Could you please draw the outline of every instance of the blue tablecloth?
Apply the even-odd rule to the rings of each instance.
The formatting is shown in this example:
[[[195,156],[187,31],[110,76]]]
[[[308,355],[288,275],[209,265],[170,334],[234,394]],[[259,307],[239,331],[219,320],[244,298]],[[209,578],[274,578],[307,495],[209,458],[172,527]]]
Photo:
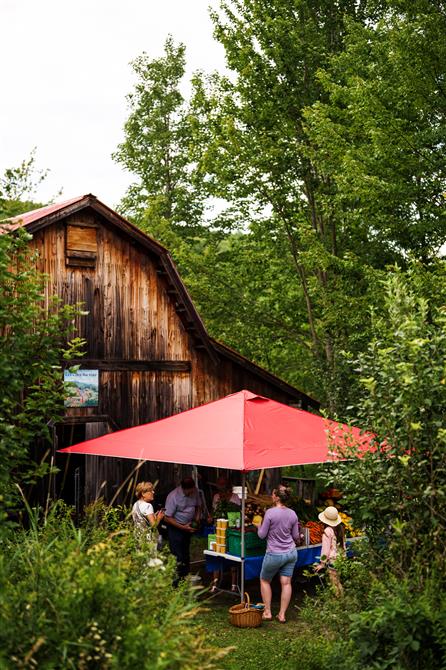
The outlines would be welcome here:
[[[297,553],[298,558],[295,567],[297,569],[310,565],[320,560],[321,552],[321,544],[298,548]],[[239,563],[223,558],[205,555],[207,572],[219,571],[220,570],[225,571],[232,567],[239,565]],[[248,580],[260,577],[261,568],[263,560],[263,555],[259,556],[249,557],[245,557],[245,579]],[[346,555],[351,555],[353,551],[349,550]],[[351,540],[347,540],[346,544],[350,546]]]
[[[240,565],[240,562],[236,562],[223,558],[205,555],[206,568],[207,572],[220,571],[227,571],[232,567],[236,567]],[[260,556],[246,557],[244,561],[245,569],[245,579],[247,580],[259,577],[263,560],[263,555]]]
[[[315,562],[320,558],[321,544],[298,549],[298,559],[295,568],[300,568]],[[205,555],[207,572],[220,571],[225,571],[232,567],[239,565],[239,563],[223,558]],[[247,580],[256,578],[260,576],[261,568],[263,560],[263,555],[260,556],[246,557],[244,562],[245,566],[245,579]]]

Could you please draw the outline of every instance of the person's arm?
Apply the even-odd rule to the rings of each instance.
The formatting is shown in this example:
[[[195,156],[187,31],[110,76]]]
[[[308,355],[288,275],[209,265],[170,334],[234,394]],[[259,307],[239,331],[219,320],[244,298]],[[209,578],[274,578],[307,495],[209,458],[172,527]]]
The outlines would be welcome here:
[[[332,537],[328,527],[324,531],[322,538],[321,556],[319,565],[316,568],[317,571],[325,567],[328,562],[330,555]]]
[[[260,539],[265,539],[267,536],[269,531],[270,523],[270,517],[267,509],[267,512],[266,512],[262,523],[258,528],[257,532]]]
[[[156,528],[164,517],[164,512],[163,510],[159,510],[159,511],[155,513],[151,513],[147,515],[148,520],[152,528]]]
[[[175,519],[174,515],[176,511],[176,504],[169,495],[166,500],[166,506],[164,519],[166,523],[170,524],[172,526],[188,532],[194,532],[195,530],[188,524],[182,524]]]
[[[296,544],[300,544],[300,525],[297,516],[291,530],[291,533],[292,537]]]
[[[165,522],[171,525],[184,531],[193,532],[197,531],[196,530],[196,529],[191,527],[189,524],[182,524],[179,522],[173,517],[167,516],[167,514],[164,518]]]

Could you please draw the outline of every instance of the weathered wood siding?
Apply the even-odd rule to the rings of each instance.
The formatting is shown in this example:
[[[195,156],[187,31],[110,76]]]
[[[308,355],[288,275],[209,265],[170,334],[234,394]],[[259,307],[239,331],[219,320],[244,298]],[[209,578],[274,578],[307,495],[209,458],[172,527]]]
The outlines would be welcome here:
[[[285,403],[295,403],[296,399],[235,362],[223,357],[215,365],[204,348],[198,350],[175,309],[175,303],[165,277],[159,270],[158,257],[91,209],[86,209],[35,232],[32,244],[39,253],[38,268],[51,277],[47,293],[59,295],[65,304],[80,304],[87,313],[77,318],[75,334],[87,340],[84,367],[99,368],[99,407],[66,409],[66,421],[86,421],[89,416],[109,417],[105,420],[87,424],[85,438],[95,436],[116,428],[125,428],[165,417],[246,388]],[[94,499],[100,490],[109,500],[134,467],[136,462],[95,458],[86,460],[85,488],[87,500]],[[162,489],[168,490],[187,468],[174,469],[170,464],[146,464],[138,475],[160,480]],[[75,253],[79,239],[81,243],[80,256]],[[82,235],[82,225],[88,231]]]

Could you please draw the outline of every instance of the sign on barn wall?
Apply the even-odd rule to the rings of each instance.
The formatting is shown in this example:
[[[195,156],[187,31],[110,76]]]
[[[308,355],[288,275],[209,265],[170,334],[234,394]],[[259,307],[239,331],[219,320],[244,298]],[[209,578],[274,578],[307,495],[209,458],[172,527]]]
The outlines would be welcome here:
[[[99,370],[80,370],[75,372],[64,370],[64,382],[66,385],[67,396],[64,403],[65,407],[94,407],[98,406],[99,394]]]

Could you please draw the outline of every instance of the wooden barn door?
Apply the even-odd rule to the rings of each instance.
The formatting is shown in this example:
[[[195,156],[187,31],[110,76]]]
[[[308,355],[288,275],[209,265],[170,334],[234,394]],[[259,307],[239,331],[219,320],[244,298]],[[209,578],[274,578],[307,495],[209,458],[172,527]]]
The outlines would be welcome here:
[[[113,461],[111,466],[115,471],[113,481],[119,481],[119,464],[118,459],[107,459],[99,457],[74,454],[56,454],[56,464],[59,470],[56,480],[56,494],[62,498],[69,504],[81,509],[88,504],[101,497],[107,499],[112,493],[112,487],[108,484],[110,467],[107,461]],[[105,434],[113,430],[110,423],[105,416],[103,420],[90,421],[79,417],[72,423],[61,423],[56,426],[56,439],[55,450],[70,446]]]
[[[98,456],[85,456],[85,481],[84,485],[85,497],[85,503],[89,504],[101,498],[107,501],[113,496],[113,486],[110,482],[119,481],[119,472],[121,464],[121,459],[111,459]],[[85,423],[85,440],[94,439],[112,431],[108,422]]]

